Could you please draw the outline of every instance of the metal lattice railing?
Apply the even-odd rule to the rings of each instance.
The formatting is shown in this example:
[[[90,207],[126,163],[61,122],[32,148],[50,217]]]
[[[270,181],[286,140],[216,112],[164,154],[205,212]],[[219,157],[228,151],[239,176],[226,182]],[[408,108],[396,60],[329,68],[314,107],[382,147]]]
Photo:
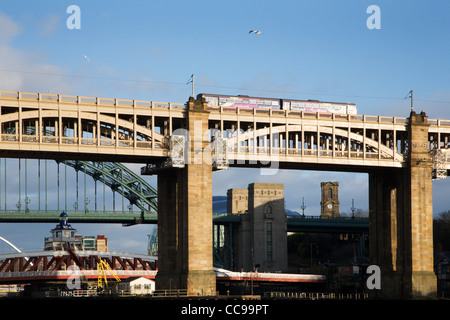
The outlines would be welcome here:
[[[225,139],[220,138],[216,138],[213,143],[215,152],[213,159],[213,164],[215,169],[219,170],[223,170],[228,169],[229,164],[228,163],[227,142],[227,140]]]
[[[440,149],[434,149],[431,151],[433,162],[433,178],[438,180],[447,178],[447,160],[446,153],[444,152]]]
[[[185,155],[184,151],[185,147],[185,136],[181,135],[172,135],[170,138],[170,155],[173,167],[177,167],[180,168],[184,167],[185,163]]]

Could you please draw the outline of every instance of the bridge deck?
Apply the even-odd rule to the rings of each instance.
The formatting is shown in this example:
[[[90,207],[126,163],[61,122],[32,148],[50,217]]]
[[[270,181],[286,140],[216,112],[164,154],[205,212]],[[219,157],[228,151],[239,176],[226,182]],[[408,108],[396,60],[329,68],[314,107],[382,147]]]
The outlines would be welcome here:
[[[67,213],[69,214],[71,223],[110,223],[133,224],[157,224],[157,213],[143,213],[135,211],[131,212],[103,211],[96,211],[84,212],[68,210]],[[61,211],[55,210],[28,210],[27,212],[14,210],[0,210],[0,222],[9,223],[59,223]]]
[[[64,159],[69,158],[94,160],[150,163],[172,156],[168,138],[179,130],[185,128],[186,104],[49,94],[0,91],[0,119],[1,131],[0,148],[5,156]],[[213,136],[227,140],[227,158],[231,166],[260,166],[272,162],[280,163],[279,168],[303,168],[342,167],[346,170],[375,167],[402,167],[407,149],[407,118],[379,116],[326,114],[280,110],[249,109],[241,108],[232,109],[211,107],[209,117],[209,135],[211,143]],[[429,149],[439,148],[445,151],[447,169],[450,169],[448,149],[450,145],[450,120],[429,119]]]

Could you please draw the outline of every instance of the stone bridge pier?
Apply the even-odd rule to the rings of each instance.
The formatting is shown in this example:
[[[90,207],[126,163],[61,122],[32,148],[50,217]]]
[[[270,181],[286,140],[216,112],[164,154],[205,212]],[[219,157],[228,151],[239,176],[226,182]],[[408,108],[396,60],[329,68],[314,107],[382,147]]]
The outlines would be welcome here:
[[[399,169],[377,169],[369,173],[369,211],[370,263],[380,266],[381,276],[381,289],[376,291],[377,297],[390,298],[403,298],[407,299],[428,296],[436,296],[437,284],[433,266],[433,227],[432,186],[432,172],[433,166],[428,147],[428,125],[425,113],[417,114],[412,110],[410,117],[408,129],[409,137],[408,144],[409,148],[406,167]]]
[[[204,101],[194,100],[191,96],[187,106],[187,113],[186,128],[189,132],[187,161],[184,168],[169,168],[161,170],[158,174],[157,184],[158,194],[158,272],[156,278],[156,289],[187,289],[189,295],[215,295],[216,287],[216,278],[213,268],[213,234],[212,203],[212,165],[203,159],[203,150],[208,145],[207,137],[204,133],[208,130],[208,117],[207,105]]]

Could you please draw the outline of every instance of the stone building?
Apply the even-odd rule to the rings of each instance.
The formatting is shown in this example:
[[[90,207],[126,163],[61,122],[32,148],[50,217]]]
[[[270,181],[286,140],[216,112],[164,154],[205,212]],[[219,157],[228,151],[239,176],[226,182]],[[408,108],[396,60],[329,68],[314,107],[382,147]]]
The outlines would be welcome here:
[[[236,213],[240,214],[245,213],[248,209],[248,189],[241,189],[235,188],[233,189],[229,189],[227,192],[227,212],[236,214]]]
[[[227,191],[228,200],[227,205],[229,213],[237,214],[241,215],[241,223],[234,229],[233,244],[233,269],[239,271],[252,271],[256,269],[262,272],[272,272],[281,271],[283,272],[287,270],[287,236],[286,217],[284,205],[284,187],[282,184],[268,183],[253,183],[248,186],[248,189],[231,189]]]

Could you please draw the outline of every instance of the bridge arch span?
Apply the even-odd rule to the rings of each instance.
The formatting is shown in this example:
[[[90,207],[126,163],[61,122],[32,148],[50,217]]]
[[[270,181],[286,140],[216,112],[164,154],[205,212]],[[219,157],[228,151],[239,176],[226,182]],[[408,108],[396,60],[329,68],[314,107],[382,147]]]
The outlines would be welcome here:
[[[260,139],[255,146],[261,151],[261,140],[263,147],[267,149],[261,153],[266,153],[270,147],[270,142],[265,142],[263,137],[269,137],[272,133],[279,136],[275,139],[284,141],[285,147],[278,140],[278,146],[273,143],[272,147],[279,150],[290,149],[289,154],[301,153],[303,148],[305,155],[314,155],[319,149],[321,152],[320,156],[332,156],[332,151],[340,152],[343,156],[349,149],[349,144],[355,144],[350,146],[360,152],[361,156],[365,151],[365,157],[372,158],[390,159],[395,162],[400,163],[404,163],[404,155],[397,151],[402,151],[394,147],[394,143],[391,138],[387,145],[357,132],[342,129],[337,127],[323,126],[315,124],[307,124],[302,125],[275,125],[254,130],[249,130],[235,135],[227,140],[228,149],[232,151],[235,147],[235,151],[238,146],[246,145],[250,154],[252,150],[251,140]],[[297,148],[287,147],[288,141],[292,141],[295,134],[297,140],[293,144],[300,143],[301,147]],[[318,134],[320,137],[320,141],[318,141]],[[304,146],[309,144],[309,148]],[[278,150],[278,154],[283,153]]]
[[[143,126],[136,125],[132,122],[111,115],[99,114],[92,112],[69,110],[59,109],[61,110],[37,110],[14,112],[2,115],[2,123],[10,128],[10,134],[17,134],[19,130],[19,126],[26,126],[22,123],[28,121],[28,125],[21,130],[27,136],[37,136],[36,123],[30,120],[37,120],[41,118],[45,128],[55,128],[51,131],[47,130],[43,130],[43,138],[52,137],[46,133],[56,133],[59,127],[58,120],[63,122],[60,128],[66,131],[70,130],[73,131],[74,137],[67,136],[67,138],[75,138],[78,134],[76,127],[79,122],[81,125],[81,131],[82,139],[88,139],[84,137],[88,135],[103,137],[113,138],[116,131],[123,138],[119,140],[126,140],[134,136],[134,134],[144,141],[150,141],[161,147],[164,139],[163,135]],[[95,126],[98,126],[98,132],[93,131]],[[116,125],[120,130],[115,130]],[[93,129],[91,131],[87,130],[89,128]]]

